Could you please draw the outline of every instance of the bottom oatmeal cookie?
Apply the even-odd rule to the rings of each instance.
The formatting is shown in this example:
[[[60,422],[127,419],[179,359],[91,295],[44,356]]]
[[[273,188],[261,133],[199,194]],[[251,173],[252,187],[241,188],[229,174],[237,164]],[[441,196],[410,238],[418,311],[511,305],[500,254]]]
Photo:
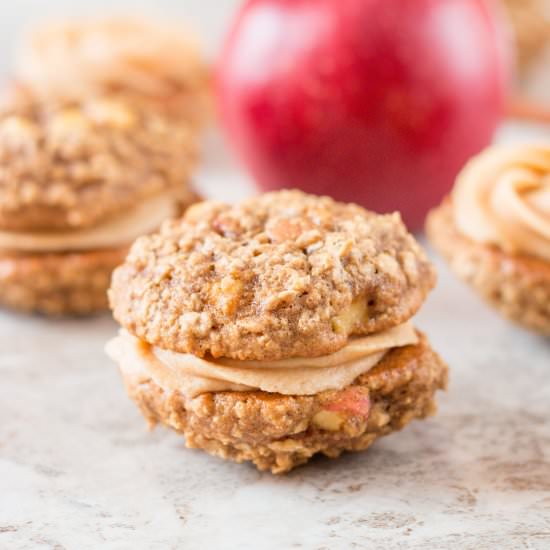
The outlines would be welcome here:
[[[123,261],[128,247],[119,248],[78,253],[22,254],[4,252],[0,254],[0,304],[20,311],[35,312],[51,315],[63,315],[67,314],[84,315],[105,310],[107,306],[107,290],[113,269]]]
[[[368,448],[377,438],[399,430],[413,420],[423,418],[435,412],[434,393],[447,386],[447,366],[431,348],[425,336],[419,335],[418,343],[390,350],[377,365],[340,390],[324,391],[314,395],[285,395],[260,391],[225,391],[204,393],[191,399],[178,391],[166,391],[150,377],[136,371],[123,371],[126,386],[130,396],[138,405],[151,426],[161,423],[183,434],[188,447],[204,449],[211,454],[238,462],[251,461],[259,470],[269,470],[274,473],[284,473],[305,462],[318,453],[334,458],[346,451],[359,451]]]

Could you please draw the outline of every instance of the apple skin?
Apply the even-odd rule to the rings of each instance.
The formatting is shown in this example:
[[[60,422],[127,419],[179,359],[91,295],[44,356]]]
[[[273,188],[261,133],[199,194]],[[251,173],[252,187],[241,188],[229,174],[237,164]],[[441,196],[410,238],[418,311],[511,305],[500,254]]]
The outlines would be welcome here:
[[[328,403],[323,406],[324,410],[335,412],[341,412],[347,415],[357,416],[361,417],[368,418],[371,408],[371,404],[368,390],[366,391],[360,387],[348,387],[337,394],[338,396],[336,400]]]
[[[316,194],[328,194],[341,201],[356,202],[378,212],[400,211],[411,230],[420,228],[428,209],[438,203],[451,188],[457,173],[468,159],[489,144],[503,111],[512,57],[496,6],[486,0],[250,0],[243,5],[228,35],[216,71],[217,102],[228,141],[262,189],[297,188]]]

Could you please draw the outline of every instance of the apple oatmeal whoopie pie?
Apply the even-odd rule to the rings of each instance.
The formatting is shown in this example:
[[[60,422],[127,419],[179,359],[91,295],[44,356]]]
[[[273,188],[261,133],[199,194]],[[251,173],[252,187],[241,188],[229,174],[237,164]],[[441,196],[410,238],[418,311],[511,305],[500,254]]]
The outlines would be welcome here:
[[[434,246],[447,260],[452,270],[462,279],[475,288],[480,295],[506,317],[536,331],[550,335],[550,145],[493,146],[472,160],[459,175],[451,196],[428,216],[427,233]]]
[[[86,314],[107,308],[107,291],[112,270],[123,261],[130,245],[139,235],[154,230],[167,218],[181,214],[181,209],[197,199],[187,183],[196,157],[194,141],[184,129],[172,126],[160,116],[110,98],[98,98],[83,102],[52,106],[21,93],[12,93],[0,109],[0,303],[15,309],[53,314]]]
[[[435,283],[435,272],[421,249],[396,215],[377,215],[358,206],[292,191],[282,191],[248,199],[236,207],[209,201],[192,206],[181,220],[166,221],[159,232],[136,240],[124,264],[114,272],[109,301],[122,330],[107,346],[108,354],[119,364],[129,393],[151,424],[161,422],[184,434],[188,445],[230,460],[251,460],[259,469],[281,474],[304,462],[317,452],[335,458],[345,450],[364,450],[376,439],[435,412],[434,393],[446,386],[447,367],[410,321]]]
[[[48,100],[66,99],[79,101],[95,95],[124,96],[125,101],[131,101],[156,110],[192,127],[202,127],[210,112],[210,77],[195,37],[185,26],[142,18],[122,17],[88,18],[54,22],[36,27],[23,41],[17,67],[18,78],[36,94]]]

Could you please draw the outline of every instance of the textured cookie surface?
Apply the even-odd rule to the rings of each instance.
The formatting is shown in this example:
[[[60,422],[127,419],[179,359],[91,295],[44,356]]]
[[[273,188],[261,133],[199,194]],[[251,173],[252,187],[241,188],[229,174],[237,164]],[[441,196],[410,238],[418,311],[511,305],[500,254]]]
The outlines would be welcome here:
[[[114,273],[110,296],[115,318],[132,333],[152,344],[175,351],[240,359],[275,359],[297,356],[316,356],[331,353],[345,346],[349,335],[372,333],[400,324],[414,314],[435,282],[433,268],[412,236],[408,234],[398,215],[376,215],[357,206],[337,203],[326,197],[315,197],[296,191],[283,191],[252,198],[235,207],[209,201],[192,207],[181,220],[166,223],[158,234],[137,239],[124,265]]]
[[[419,344],[391,350],[376,367],[359,377],[349,386],[339,391],[326,391],[313,396],[286,396],[261,392],[224,392],[204,394],[193,399],[187,399],[178,392],[166,392],[151,379],[136,374],[124,378],[129,394],[138,404],[151,425],[161,422],[184,434],[187,446],[201,448],[212,454],[239,462],[250,460],[260,469],[281,473],[306,462],[317,452],[335,458],[345,451],[357,451],[366,449],[379,437],[400,429],[414,419],[427,417],[435,411],[434,393],[439,389],[445,389],[447,382],[447,367],[422,336]]]
[[[196,156],[194,140],[184,128],[172,126],[168,120],[117,100],[98,98],[79,104],[52,104],[39,102],[23,91],[16,91],[4,102],[0,111],[0,229],[11,230],[73,229],[92,226],[111,216],[119,213],[152,195],[171,189],[184,203],[190,191],[187,184]]]
[[[426,229],[430,241],[448,262],[452,270],[462,279],[469,284],[488,302],[506,317],[536,331],[550,335],[550,263],[532,256],[508,254],[495,246],[478,243],[460,234],[454,224],[451,201],[447,201],[429,214]]]
[[[128,249],[122,248],[81,253],[23,255],[0,252],[0,304],[19,311],[40,313],[52,316],[61,315],[86,315],[107,309],[107,291],[113,269],[123,261]]]

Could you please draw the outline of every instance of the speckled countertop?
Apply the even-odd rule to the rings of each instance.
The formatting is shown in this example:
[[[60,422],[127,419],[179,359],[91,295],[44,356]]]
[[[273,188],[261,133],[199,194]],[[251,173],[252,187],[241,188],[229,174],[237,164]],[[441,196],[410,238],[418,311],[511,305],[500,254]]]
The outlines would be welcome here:
[[[550,549],[550,342],[504,322],[463,286],[438,262],[441,281],[416,320],[451,366],[450,392],[439,395],[440,415],[379,441],[367,453],[347,455],[336,461],[320,458],[282,478],[260,473],[250,466],[226,463],[198,451],[186,450],[179,436],[162,428],[148,434],[142,417],[126,396],[115,366],[103,354],[103,344],[117,329],[108,317],[77,321],[53,321],[0,313],[0,549],[219,549],[348,549],[352,548],[463,549]],[[202,174],[210,191],[223,198],[233,198],[247,190],[238,176]]]

